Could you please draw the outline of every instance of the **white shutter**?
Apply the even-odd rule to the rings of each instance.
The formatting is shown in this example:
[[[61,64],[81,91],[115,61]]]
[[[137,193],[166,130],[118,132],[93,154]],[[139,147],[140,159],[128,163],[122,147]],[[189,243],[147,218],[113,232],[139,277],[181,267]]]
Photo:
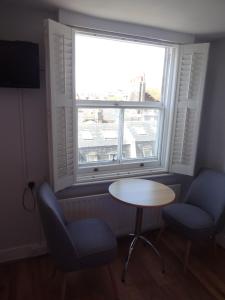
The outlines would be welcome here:
[[[191,45],[182,45],[180,51],[180,56],[178,69],[178,73],[176,95],[176,100],[174,118],[172,140],[171,148],[170,167],[171,172],[189,175],[193,175],[194,171],[198,139],[200,123],[202,104],[207,63],[208,58],[209,44],[195,44]]]
[[[73,43],[74,41],[72,28],[63,25],[47,19],[45,24],[46,28],[45,36],[46,46],[46,64],[47,86],[49,133],[50,167],[51,180],[55,191],[62,189],[71,185],[74,183],[74,99],[74,66]]]

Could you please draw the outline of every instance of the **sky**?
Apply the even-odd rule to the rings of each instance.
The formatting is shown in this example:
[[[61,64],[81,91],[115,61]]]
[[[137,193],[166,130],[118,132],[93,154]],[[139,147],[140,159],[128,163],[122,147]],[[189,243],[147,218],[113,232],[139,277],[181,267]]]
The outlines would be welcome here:
[[[146,83],[146,87],[161,89],[165,54],[165,47],[161,46],[156,46],[123,40],[118,40],[109,38],[92,36],[83,34],[76,34],[75,41],[75,47],[76,51],[75,55],[76,85],[76,93],[87,92],[100,92],[117,91],[118,89],[125,90],[129,89],[131,79],[145,74]]]

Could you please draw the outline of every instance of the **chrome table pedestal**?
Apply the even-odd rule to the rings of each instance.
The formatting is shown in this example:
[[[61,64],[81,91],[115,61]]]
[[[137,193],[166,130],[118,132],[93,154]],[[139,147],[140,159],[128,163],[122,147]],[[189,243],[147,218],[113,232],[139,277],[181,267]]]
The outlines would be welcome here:
[[[133,237],[132,241],[131,241],[127,258],[125,264],[124,269],[122,275],[122,282],[125,282],[127,272],[129,263],[134,249],[135,245],[139,239],[143,241],[143,242],[151,247],[156,255],[160,258],[162,267],[162,273],[165,273],[165,266],[164,261],[161,255],[155,246],[146,238],[142,235],[141,234],[142,223],[143,215],[143,207],[137,207],[136,214],[135,232],[130,234],[129,235]]]

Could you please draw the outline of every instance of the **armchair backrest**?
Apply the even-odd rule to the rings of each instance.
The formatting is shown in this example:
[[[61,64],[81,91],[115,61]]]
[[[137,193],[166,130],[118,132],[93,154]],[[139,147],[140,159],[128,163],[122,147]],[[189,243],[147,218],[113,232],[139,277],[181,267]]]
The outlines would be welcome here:
[[[186,197],[186,202],[199,207],[211,215],[213,217],[216,227],[221,221],[221,217],[223,216],[225,209],[225,174],[221,172],[214,171],[209,169],[203,169],[195,179],[192,183]]]
[[[73,262],[76,255],[76,250],[66,228],[66,221],[59,203],[56,197],[51,188],[47,183],[43,183],[38,190],[38,203],[41,219],[43,225],[44,231],[49,249],[56,262],[61,268],[66,269],[70,266],[72,258]]]

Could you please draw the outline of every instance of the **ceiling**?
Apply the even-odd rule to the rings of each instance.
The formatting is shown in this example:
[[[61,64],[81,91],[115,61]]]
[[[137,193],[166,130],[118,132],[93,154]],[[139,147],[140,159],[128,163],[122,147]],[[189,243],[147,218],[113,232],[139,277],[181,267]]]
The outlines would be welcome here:
[[[209,34],[213,35],[225,33],[225,0],[20,0],[20,4],[23,4],[35,7],[54,10],[58,8],[62,8],[71,10],[93,16],[108,19],[140,24],[155,27],[200,35]],[[18,3],[18,0],[7,0],[8,3]]]

